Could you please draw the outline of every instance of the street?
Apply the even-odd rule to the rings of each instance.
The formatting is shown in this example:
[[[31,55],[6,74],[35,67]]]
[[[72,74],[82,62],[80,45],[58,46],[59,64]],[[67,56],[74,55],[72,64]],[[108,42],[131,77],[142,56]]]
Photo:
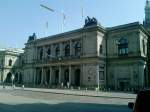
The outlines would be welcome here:
[[[81,96],[67,95],[59,94],[47,93],[37,92],[18,90],[4,89],[0,89],[0,112],[131,112],[130,108],[129,110],[127,106],[127,105],[129,101],[134,101],[134,99],[130,99],[112,98],[99,97]]]

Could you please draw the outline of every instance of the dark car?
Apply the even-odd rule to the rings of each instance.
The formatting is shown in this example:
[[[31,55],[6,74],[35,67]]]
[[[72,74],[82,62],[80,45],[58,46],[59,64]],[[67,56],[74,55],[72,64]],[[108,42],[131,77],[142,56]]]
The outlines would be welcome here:
[[[148,90],[143,90],[138,93],[136,98],[135,103],[131,102],[128,103],[128,107],[134,110],[132,111],[135,112],[150,112],[150,88],[149,90],[147,89]]]

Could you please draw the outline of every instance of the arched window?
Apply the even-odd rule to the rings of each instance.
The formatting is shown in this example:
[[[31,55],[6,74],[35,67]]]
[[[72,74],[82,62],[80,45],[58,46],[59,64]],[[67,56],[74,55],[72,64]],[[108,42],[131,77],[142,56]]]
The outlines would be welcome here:
[[[118,55],[128,55],[128,43],[127,39],[122,38],[119,40],[118,47]]]
[[[65,47],[65,56],[70,56],[70,45],[68,43]]]
[[[51,53],[51,49],[50,46],[47,50],[47,58],[50,58]]]
[[[79,42],[78,41],[75,45],[75,56],[80,56],[81,54],[81,43]]]
[[[145,55],[145,50],[146,52],[145,47],[145,41],[144,40],[142,41],[143,47],[143,52]]]
[[[43,49],[41,49],[40,52],[40,60],[44,59],[43,58]]]
[[[60,54],[60,49],[58,45],[55,50],[55,54],[57,58]]]
[[[10,58],[9,61],[8,65],[11,66],[12,66],[12,60]]]

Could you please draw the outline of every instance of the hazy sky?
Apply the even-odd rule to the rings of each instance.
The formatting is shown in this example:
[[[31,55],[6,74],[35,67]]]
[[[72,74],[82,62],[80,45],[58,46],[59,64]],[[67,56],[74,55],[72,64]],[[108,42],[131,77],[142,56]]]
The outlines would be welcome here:
[[[35,32],[36,33],[38,38],[41,38],[47,35],[52,35],[56,34],[61,33],[61,13],[62,9],[63,11],[66,15],[66,19],[64,27],[64,32],[80,28],[84,23],[84,19],[86,19],[81,16],[82,15],[81,10],[83,6],[84,10],[84,16],[96,17],[99,22],[105,27],[109,27],[124,24],[138,21],[142,22],[144,19],[144,11],[145,1],[147,0],[0,0],[0,47],[4,47],[23,48],[28,39],[28,36]],[[40,8],[40,4],[43,4],[55,10],[55,12],[51,12],[41,7]],[[49,25],[47,31],[46,28],[46,24],[47,20]]]

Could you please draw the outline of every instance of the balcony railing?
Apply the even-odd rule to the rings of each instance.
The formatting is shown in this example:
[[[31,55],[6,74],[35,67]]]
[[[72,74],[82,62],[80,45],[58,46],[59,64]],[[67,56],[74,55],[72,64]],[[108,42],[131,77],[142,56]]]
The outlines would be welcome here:
[[[80,56],[58,56],[60,57],[57,57],[53,58],[55,57],[52,58],[48,57],[50,58],[37,59],[33,60],[33,63],[39,63],[52,62],[63,61],[75,59],[80,59],[82,57]]]

